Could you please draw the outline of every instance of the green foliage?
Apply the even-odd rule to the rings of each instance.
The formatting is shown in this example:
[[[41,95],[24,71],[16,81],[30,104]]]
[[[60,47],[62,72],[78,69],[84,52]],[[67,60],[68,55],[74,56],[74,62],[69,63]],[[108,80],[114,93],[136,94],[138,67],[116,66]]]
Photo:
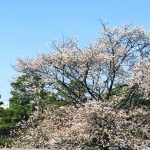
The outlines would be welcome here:
[[[145,132],[141,130],[137,130],[137,131],[133,133],[134,136],[142,139],[145,140],[149,139],[146,132]]]
[[[8,146],[11,142],[11,138],[9,137],[10,131],[11,130],[15,127],[16,123],[14,120],[14,115],[13,110],[12,112],[9,108],[5,109],[1,107],[0,108],[0,146],[5,147],[3,146]]]
[[[16,123],[24,119],[25,120],[27,120],[32,111],[31,112],[31,108],[27,105],[25,106],[17,105],[6,109],[2,109],[1,107],[0,112],[0,134],[5,135],[9,134],[11,129],[15,128]]]
[[[129,89],[126,84],[122,84],[118,82],[119,83],[114,84],[113,95],[119,96],[123,96],[124,95],[129,94]]]
[[[11,143],[10,136],[10,131],[14,129],[15,129],[17,123],[22,120],[27,120],[30,114],[32,113],[33,109],[32,102],[31,104],[32,95],[28,95],[30,94],[26,91],[26,87],[23,85],[23,81],[25,81],[27,77],[28,76],[21,76],[20,78],[19,76],[16,82],[11,83],[11,85],[13,88],[13,90],[11,92],[12,97],[9,99],[10,107],[5,109],[1,107],[0,108],[0,145],[4,146],[5,143],[7,145],[10,141]]]
[[[33,111],[33,107],[31,103],[30,104],[31,98],[32,97],[28,95],[26,89],[27,88],[23,85],[23,81],[25,81],[27,77],[27,76],[22,75],[24,76],[18,77],[18,78],[16,82],[11,83],[11,85],[13,88],[13,90],[11,92],[12,97],[9,99],[10,107],[6,109],[2,108],[0,108],[0,134],[5,135],[9,134],[11,129],[15,128],[16,123],[17,123],[22,120],[27,120],[29,116],[32,112]]]
[[[113,90],[113,96],[119,97],[120,99],[120,100],[117,105],[117,107],[121,108],[128,107],[137,107],[141,106],[150,107],[150,105],[149,101],[145,100],[142,92],[139,89],[137,84],[136,86],[136,84],[131,87],[128,87],[128,85],[119,83],[118,83],[116,84],[115,85],[115,86]]]
[[[65,101],[65,103],[75,103],[82,102],[82,99],[83,101],[86,97],[85,94],[87,93],[85,87],[79,82],[81,81],[76,82],[76,81],[72,79],[71,81],[70,79],[70,82],[66,84],[61,83],[61,88],[57,89],[57,93],[53,94],[54,96],[55,94],[56,99],[61,101]],[[60,84],[59,81],[58,84]]]
[[[50,95],[52,96],[46,96],[45,99],[44,104],[47,108],[47,106],[55,105],[62,106],[72,104],[72,101],[67,100],[69,101],[67,101],[59,99],[57,96],[59,93],[55,94]]]
[[[18,78],[16,82],[12,82],[11,85],[13,89],[11,92],[12,97],[9,100],[10,106],[16,104],[14,105],[18,104],[17,105],[19,104],[22,105],[31,104],[31,102],[34,98],[34,96],[30,91],[29,93],[28,87],[25,87],[27,86],[23,83],[26,82],[28,80],[29,80],[30,77],[27,75],[23,75],[19,77]]]
[[[4,138],[0,138],[0,146],[5,147],[10,147],[12,140],[12,138],[6,137],[2,137]]]

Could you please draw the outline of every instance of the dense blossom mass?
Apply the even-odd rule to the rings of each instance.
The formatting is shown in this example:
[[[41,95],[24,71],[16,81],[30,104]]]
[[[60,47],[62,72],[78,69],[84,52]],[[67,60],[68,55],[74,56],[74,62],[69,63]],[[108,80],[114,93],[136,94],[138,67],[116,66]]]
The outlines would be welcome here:
[[[118,110],[113,108],[111,103],[109,102],[104,103],[100,102],[92,102],[90,101],[77,108],[73,106],[51,107],[44,111],[42,120],[37,120],[38,112],[36,112],[31,116],[26,125],[22,125],[23,128],[27,129],[26,133],[22,132],[20,136],[14,140],[12,147],[15,148],[21,148],[26,149],[39,148],[55,150],[55,149],[66,150],[68,149],[73,150],[94,150],[98,149],[115,150],[148,150],[150,142],[150,135],[148,131],[150,126],[149,121],[147,121],[148,112],[141,108],[134,110]]]
[[[149,98],[150,80],[150,34],[143,29],[142,27],[138,26],[133,26],[125,25],[120,27],[110,28],[107,25],[103,24],[103,29],[100,36],[93,43],[86,47],[82,49],[78,47],[77,40],[74,38],[68,40],[65,42],[54,41],[54,50],[56,51],[38,55],[32,59],[27,58],[25,59],[19,59],[16,68],[20,71],[24,73],[30,74],[31,76],[36,75],[41,77],[45,87],[48,87],[50,91],[58,91],[60,90],[64,93],[69,92],[68,96],[77,101],[80,101],[84,99],[91,99],[100,100],[105,98],[109,99],[113,94],[114,85],[119,82],[119,83],[128,85],[130,87],[137,85],[138,89],[143,93],[145,98]],[[63,96],[60,97],[63,99]]]

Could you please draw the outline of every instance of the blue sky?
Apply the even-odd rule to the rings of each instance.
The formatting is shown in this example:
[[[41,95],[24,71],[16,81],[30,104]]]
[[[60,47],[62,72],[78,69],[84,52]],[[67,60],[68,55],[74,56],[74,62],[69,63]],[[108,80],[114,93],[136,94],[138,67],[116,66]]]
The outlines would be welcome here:
[[[121,24],[134,22],[135,24],[142,25],[148,30],[150,29],[150,1],[148,0],[0,0],[0,66],[1,70],[0,79],[0,93],[2,96],[2,100],[6,102],[9,98],[11,89],[10,84],[13,80],[13,78],[19,74],[11,67],[15,64],[17,57],[32,57],[41,52],[47,52],[51,50],[48,43],[54,39],[62,39],[63,35],[66,38],[74,36],[77,37],[81,46],[86,46],[98,35],[101,28],[100,24],[98,20],[101,19],[105,19],[109,22],[110,26],[123,25]]]

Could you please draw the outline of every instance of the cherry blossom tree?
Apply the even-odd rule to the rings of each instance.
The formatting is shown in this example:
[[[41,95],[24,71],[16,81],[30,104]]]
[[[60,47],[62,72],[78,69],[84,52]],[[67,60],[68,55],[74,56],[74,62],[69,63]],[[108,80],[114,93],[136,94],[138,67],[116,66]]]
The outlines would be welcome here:
[[[88,46],[84,48],[79,48],[77,41],[75,38],[70,39],[64,42],[55,41],[53,45],[55,51],[38,55],[32,59],[27,58],[25,59],[18,59],[16,66],[17,70],[31,75],[32,76],[35,74],[41,77],[42,81],[47,88],[51,91],[56,92],[61,90],[62,93],[66,94],[65,98],[73,99],[76,101],[85,101],[86,99],[99,100],[109,99],[113,94],[114,84],[118,82],[122,84],[122,86],[131,86],[138,84],[141,91],[145,93],[145,97],[149,97],[150,77],[150,34],[143,29],[143,28],[139,26],[125,25],[119,27],[109,28],[106,24],[102,23],[103,28],[101,33],[99,37],[95,39],[93,43]],[[65,97],[61,96],[62,100]]]

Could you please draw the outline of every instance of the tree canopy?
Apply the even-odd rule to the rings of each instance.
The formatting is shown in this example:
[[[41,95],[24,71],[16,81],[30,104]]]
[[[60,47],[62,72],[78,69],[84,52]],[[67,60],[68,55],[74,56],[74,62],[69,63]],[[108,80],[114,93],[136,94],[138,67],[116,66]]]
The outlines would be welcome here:
[[[76,101],[81,101],[84,99],[91,99],[100,100],[109,99],[113,94],[114,85],[119,82],[123,85],[126,85],[130,87],[136,85],[143,95],[145,99],[149,99],[150,75],[150,34],[143,29],[143,28],[139,26],[125,25],[118,27],[110,28],[105,24],[101,23],[103,28],[100,35],[93,43],[88,46],[84,48],[79,48],[78,44],[76,39],[72,38],[64,42],[55,41],[52,47],[56,50],[53,52],[45,53],[38,55],[34,58],[18,59],[16,66],[17,70],[31,76],[35,75],[40,76],[46,88],[50,91],[60,91],[64,89],[69,92],[64,97],[68,96]]]

